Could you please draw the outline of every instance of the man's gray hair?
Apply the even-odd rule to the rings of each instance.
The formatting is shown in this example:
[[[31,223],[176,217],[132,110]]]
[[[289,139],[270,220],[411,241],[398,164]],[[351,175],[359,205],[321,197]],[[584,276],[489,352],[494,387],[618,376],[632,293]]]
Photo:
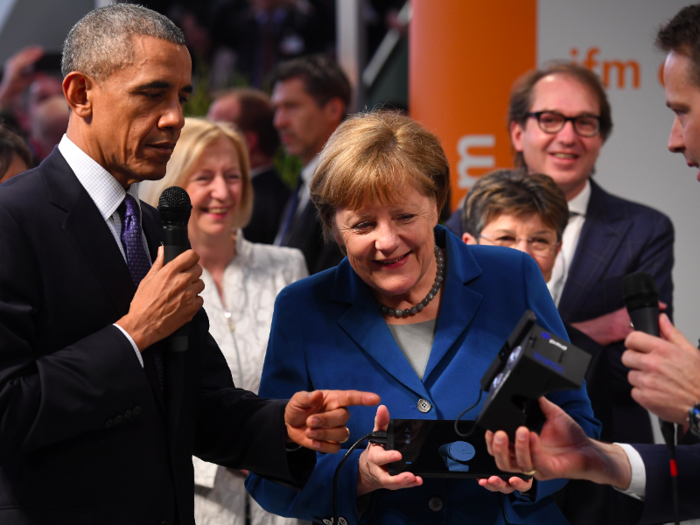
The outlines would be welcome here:
[[[78,71],[98,80],[103,80],[118,70],[131,64],[133,60],[133,52],[132,37],[137,36],[149,36],[179,45],[186,45],[182,31],[169,18],[142,6],[124,3],[109,5],[93,10],[76,23],[70,31],[64,43],[62,61],[62,73],[64,77],[72,71]]]

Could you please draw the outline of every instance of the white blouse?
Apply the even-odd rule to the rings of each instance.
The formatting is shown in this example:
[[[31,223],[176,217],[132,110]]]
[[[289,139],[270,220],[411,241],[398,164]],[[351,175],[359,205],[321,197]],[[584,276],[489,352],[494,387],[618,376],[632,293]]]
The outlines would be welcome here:
[[[211,334],[219,346],[229,365],[235,386],[258,393],[259,386],[270,330],[275,300],[279,292],[288,285],[309,275],[302,252],[296,249],[248,242],[239,229],[236,236],[236,254],[224,271],[222,286],[225,304],[223,305],[215,283],[210,273],[204,269],[202,276],[205,288],[201,295],[204,300],[204,308],[209,318]],[[193,459],[197,489],[195,499],[195,518],[198,525],[244,523],[246,493],[244,487],[242,475],[203,461],[198,458]],[[251,500],[252,525],[297,523],[297,520],[288,520],[267,514]]]

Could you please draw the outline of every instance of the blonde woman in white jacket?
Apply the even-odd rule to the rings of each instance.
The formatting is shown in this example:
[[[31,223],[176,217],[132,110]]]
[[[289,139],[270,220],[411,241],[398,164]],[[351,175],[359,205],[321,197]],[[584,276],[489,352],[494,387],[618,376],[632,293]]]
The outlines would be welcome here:
[[[197,119],[187,119],[163,180],[142,186],[140,198],[155,206],[162,190],[170,186],[181,186],[188,192],[193,206],[188,232],[193,249],[200,255],[205,289],[201,294],[210,323],[210,331],[226,358],[236,386],[257,392],[268,340],[276,296],[285,286],[308,275],[303,255],[299,250],[252,243],[244,240],[241,229],[250,220],[253,199],[247,150],[243,137],[229,126]],[[252,525],[296,525],[302,522],[269,514],[259,507],[245,491],[244,482],[247,472],[235,471],[193,458],[195,473],[195,520],[198,525],[246,525],[246,514],[250,515]]]

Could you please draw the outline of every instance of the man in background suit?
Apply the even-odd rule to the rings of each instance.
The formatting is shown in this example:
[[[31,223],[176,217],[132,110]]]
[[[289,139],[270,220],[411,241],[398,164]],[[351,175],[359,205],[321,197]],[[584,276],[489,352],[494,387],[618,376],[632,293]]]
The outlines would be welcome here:
[[[138,181],[161,178],[184,123],[182,108],[191,91],[191,60],[181,32],[166,18],[138,5],[117,4],[94,10],[73,27],[63,48],[64,92],[71,111],[67,134],[41,166],[3,184],[0,194],[0,524],[193,524],[193,487],[191,454],[234,468],[253,470],[276,481],[300,487],[313,468],[315,453],[305,450],[287,451],[286,441],[333,453],[347,436],[345,404],[376,402],[376,396],[354,392],[297,393],[289,402],[266,400],[234,387],[225,359],[211,337],[199,294],[203,287],[197,255],[190,249],[164,266],[161,225],[156,210],[137,201]],[[191,320],[186,352],[168,351],[168,335]]]
[[[207,116],[209,120],[233,123],[244,135],[249,152],[252,183],[254,192],[253,214],[249,223],[243,230],[244,237],[251,242],[270,244],[274,242],[287,202],[291,193],[289,188],[282,180],[272,161],[281,141],[273,124],[274,111],[268,97],[264,92],[246,88],[236,88],[228,91],[218,96],[210,106]]]
[[[288,154],[298,157],[303,165],[297,184],[287,206],[275,241],[276,245],[299,248],[305,256],[309,273],[313,274],[337,265],[344,258],[335,243],[324,241],[321,223],[317,216],[316,208],[310,199],[309,186],[320,152],[328,139],[345,117],[350,103],[351,91],[349,81],[338,65],[323,55],[314,55],[291,60],[280,64],[274,72],[272,102],[275,109],[274,125],[279,132],[282,144]]]
[[[557,408],[544,400],[540,403],[548,419],[540,437],[524,428],[518,429],[514,460],[510,458],[507,436],[487,436],[487,443],[500,468],[510,471],[535,470],[536,479],[566,478],[590,480],[596,483],[611,485],[633,497],[624,500],[629,515],[636,523],[647,524],[671,521],[674,517],[669,462],[670,457],[665,445],[631,445],[602,443],[583,437],[581,429]],[[667,315],[662,313],[658,319],[662,338],[634,331],[626,337],[622,363],[631,369],[628,376],[634,400],[665,421],[679,425],[679,431],[700,437],[700,352],[671,323]],[[667,106],[676,114],[668,142],[670,152],[682,153],[689,167],[700,168],[700,26],[700,4],[685,7],[659,31],[656,41],[658,47],[668,53],[664,66],[663,75]],[[676,446],[676,455],[681,519],[700,518],[700,501],[697,496],[700,485],[700,444]]]

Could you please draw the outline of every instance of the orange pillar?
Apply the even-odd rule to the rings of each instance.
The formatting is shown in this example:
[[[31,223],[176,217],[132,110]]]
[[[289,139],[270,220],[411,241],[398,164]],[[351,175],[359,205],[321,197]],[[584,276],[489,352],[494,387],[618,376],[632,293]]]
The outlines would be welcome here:
[[[412,16],[410,27],[409,84],[409,104],[411,116],[440,137],[451,167],[452,206],[453,210],[477,177],[495,168],[513,166],[507,124],[508,98],[511,86],[516,78],[536,65],[536,0],[411,0]]]

